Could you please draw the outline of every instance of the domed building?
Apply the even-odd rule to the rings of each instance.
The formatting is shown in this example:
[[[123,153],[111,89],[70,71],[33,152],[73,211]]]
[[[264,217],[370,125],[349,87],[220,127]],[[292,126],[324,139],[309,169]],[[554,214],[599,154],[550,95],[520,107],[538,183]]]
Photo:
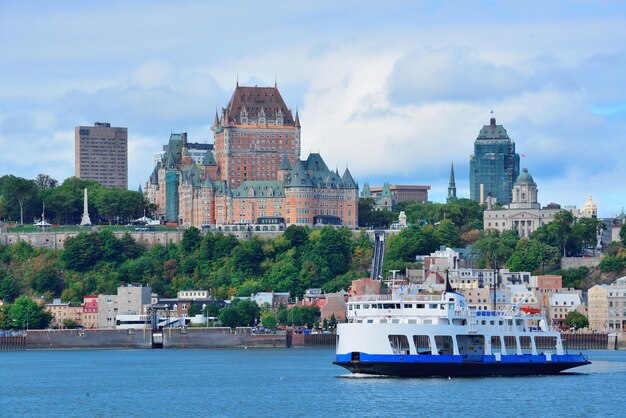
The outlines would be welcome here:
[[[507,207],[500,209],[493,209],[490,204],[484,212],[484,229],[495,229],[501,232],[505,230],[516,229],[520,237],[527,237],[540,227],[552,221],[555,214],[561,210],[559,205],[551,204],[542,209],[538,201],[538,190],[537,185],[532,177],[525,167],[513,185],[511,202]]]
[[[580,217],[585,217],[589,218],[593,217],[597,217],[597,213],[598,209],[597,205],[593,200],[591,194],[588,199],[583,206],[582,210],[580,212]]]

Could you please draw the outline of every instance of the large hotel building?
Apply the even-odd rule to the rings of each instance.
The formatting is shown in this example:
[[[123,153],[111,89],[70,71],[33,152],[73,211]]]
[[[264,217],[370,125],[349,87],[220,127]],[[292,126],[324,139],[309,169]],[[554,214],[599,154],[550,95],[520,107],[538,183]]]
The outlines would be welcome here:
[[[106,187],[128,188],[128,163],[127,128],[121,127],[111,127],[110,123],[95,122],[94,126],[75,126],[75,176],[82,179],[94,179]]]
[[[214,133],[214,150],[208,149],[200,165],[191,157],[186,133],[172,134],[163,156],[157,163],[146,185],[145,193],[150,202],[156,204],[158,217],[163,221],[199,227],[219,228],[226,225],[316,225],[342,225],[352,228],[357,228],[358,188],[347,167],[342,175],[329,169],[319,154],[311,153],[306,160],[300,160],[301,142],[301,128],[297,111],[294,117],[276,87],[245,87],[237,85],[228,105],[215,115],[212,129]]]

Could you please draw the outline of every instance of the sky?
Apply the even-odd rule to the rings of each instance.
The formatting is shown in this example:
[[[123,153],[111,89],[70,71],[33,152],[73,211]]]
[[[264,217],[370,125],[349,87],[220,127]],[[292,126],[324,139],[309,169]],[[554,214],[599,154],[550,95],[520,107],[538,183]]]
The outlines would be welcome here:
[[[445,202],[451,166],[454,162],[458,197],[469,197],[469,161],[477,134],[493,115],[506,129],[521,157],[521,168],[527,168],[539,187],[539,203],[582,206],[591,194],[601,217],[617,215],[626,204],[626,1],[324,1],[124,1],[0,1],[0,175],[10,174],[33,179],[42,172],[62,181],[74,174],[74,127],[99,121],[129,128],[129,189],[143,187],[153,168],[154,153],[160,150],[172,132],[187,132],[191,142],[214,142],[211,127],[216,109],[226,106],[236,85],[273,86],[275,81],[288,107],[298,110],[302,127],[302,158],[319,151],[330,168],[349,169],[359,185],[406,184],[431,185],[430,201]]]

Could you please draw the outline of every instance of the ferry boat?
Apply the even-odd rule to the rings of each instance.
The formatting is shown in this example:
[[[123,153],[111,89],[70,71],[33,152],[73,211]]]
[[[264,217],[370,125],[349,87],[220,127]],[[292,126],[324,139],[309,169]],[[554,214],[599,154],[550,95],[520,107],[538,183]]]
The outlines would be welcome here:
[[[354,373],[408,377],[422,377],[435,376],[444,377],[467,376],[524,375],[548,375],[591,363],[583,354],[569,354],[564,351],[560,333],[550,327],[544,316],[534,312],[523,311],[517,306],[502,310],[482,311],[468,308],[464,296],[454,291],[446,280],[446,290],[440,294],[433,295],[419,294],[396,294],[398,289],[393,289],[392,295],[369,295],[352,297],[347,304],[347,323],[338,324],[336,357],[334,364],[341,366]]]

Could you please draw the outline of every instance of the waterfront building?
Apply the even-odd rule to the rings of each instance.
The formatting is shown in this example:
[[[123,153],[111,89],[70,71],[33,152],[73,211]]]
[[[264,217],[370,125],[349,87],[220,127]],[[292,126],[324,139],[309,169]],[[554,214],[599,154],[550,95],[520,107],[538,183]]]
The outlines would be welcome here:
[[[586,316],[587,316],[582,303],[582,299],[579,292],[573,293],[554,293],[550,294],[548,312],[548,318],[551,324],[561,329],[566,328],[564,321],[569,313],[576,310]]]
[[[231,225],[245,226],[245,230],[281,230],[290,225],[316,226],[321,225],[340,225],[355,229],[358,225],[358,187],[347,167],[342,175],[329,169],[319,154],[311,153],[306,160],[300,160],[300,124],[297,112],[294,118],[285,104],[277,88],[253,87],[241,87],[237,85],[228,106],[222,109],[221,116],[216,115],[212,128],[214,132],[214,150],[207,150],[201,164],[197,164],[189,154],[187,136],[183,134],[171,134],[164,156],[156,165],[145,187],[145,195],[157,208],[157,215],[162,221],[203,228],[222,230],[232,229]]]
[[[129,284],[117,287],[117,294],[113,295],[100,294],[97,299],[98,313],[98,322],[97,329],[115,328],[116,315],[140,315],[145,313],[145,307],[151,304],[151,288],[147,286]]]
[[[394,210],[398,203],[409,201],[417,201],[424,202],[428,201],[428,191],[432,187],[425,185],[394,185],[386,182],[381,186],[374,186],[370,187],[366,182],[361,193],[361,198],[374,198],[374,210]]]
[[[98,324],[98,295],[86,295],[83,299],[83,303],[82,307],[83,311],[82,316],[82,323],[84,329],[90,329],[97,328]]]
[[[492,310],[492,291],[488,288],[462,288],[459,292],[465,296],[468,308],[477,310],[481,311]]]
[[[474,143],[474,152],[470,157],[470,198],[476,202],[484,203],[488,195],[503,205],[509,204],[512,199],[511,192],[514,182],[519,176],[520,157],[515,151],[515,144],[508,135],[506,129],[501,125],[496,125],[496,118],[491,118],[489,125],[484,125]]]
[[[82,325],[82,312],[83,310],[81,306],[75,306],[70,302],[63,303],[60,299],[54,299],[53,302],[45,305],[45,310],[52,314],[52,319],[49,325],[52,328],[64,328],[66,319],[73,321],[78,325]]]
[[[626,328],[626,276],[618,279],[610,285],[596,285],[589,289],[588,294],[588,309],[590,328],[603,332],[623,332]]]
[[[128,189],[128,140],[127,127],[111,127],[110,123],[95,122],[94,126],[75,126],[75,174],[77,178],[97,180],[102,186]]]
[[[517,231],[520,237],[528,237],[541,226],[552,221],[555,214],[561,210],[560,206],[552,204],[542,208],[538,202],[538,190],[537,185],[527,169],[523,169],[512,188],[512,200],[508,207],[500,209],[494,209],[489,202],[484,212],[484,229],[494,229],[501,232],[512,229]]]

